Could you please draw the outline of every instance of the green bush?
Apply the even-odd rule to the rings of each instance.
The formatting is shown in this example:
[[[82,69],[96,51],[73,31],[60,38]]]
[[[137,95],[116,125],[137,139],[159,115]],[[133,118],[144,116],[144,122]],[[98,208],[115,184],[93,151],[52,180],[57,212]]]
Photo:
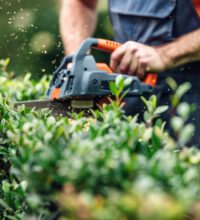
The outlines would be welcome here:
[[[129,117],[124,115],[119,93],[127,82],[120,78],[110,87],[118,99],[109,105],[104,106],[102,110],[93,112],[91,117],[86,117],[82,114],[74,114],[70,117],[54,118],[48,110],[35,111],[21,107],[16,110],[13,106],[13,100],[33,98],[43,98],[48,85],[46,77],[36,83],[26,76],[23,81],[5,72],[7,61],[2,61],[0,79],[0,156],[0,219],[31,219],[102,220],[131,219],[142,220],[174,220],[199,219],[200,184],[200,151],[195,147],[187,148],[186,144],[190,140],[183,135],[185,128],[189,132],[193,132],[192,125],[179,126],[181,119],[184,124],[191,107],[184,103],[178,106],[177,114],[172,119],[173,129],[177,132],[178,142],[174,142],[165,129],[165,123],[158,118],[167,108],[166,106],[157,107],[156,97],[152,96],[149,100],[144,100],[147,106],[143,122],[139,122],[137,116]],[[180,89],[176,89],[174,100],[182,96]],[[187,91],[188,83],[181,86],[182,90]]]

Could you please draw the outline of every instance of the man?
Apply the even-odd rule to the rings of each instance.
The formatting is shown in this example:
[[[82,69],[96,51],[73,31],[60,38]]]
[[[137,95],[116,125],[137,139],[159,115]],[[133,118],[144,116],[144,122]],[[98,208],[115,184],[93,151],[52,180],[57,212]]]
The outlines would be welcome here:
[[[116,36],[116,40],[124,44],[111,54],[110,67],[115,71],[119,71],[125,74],[135,75],[142,79],[146,72],[154,72],[158,73],[158,80],[157,95],[160,99],[159,104],[166,104],[169,100],[169,92],[165,82],[166,76],[172,76],[178,83],[182,83],[188,81],[192,83],[192,89],[183,99],[190,103],[194,102],[198,105],[198,109],[190,119],[195,123],[197,132],[200,128],[200,113],[199,113],[200,99],[200,21],[198,8],[200,1],[195,0],[109,0],[109,6],[110,16]],[[66,53],[70,54],[75,52],[77,48],[84,39],[92,35],[96,24],[96,11],[98,0],[62,0],[60,21],[61,33]],[[199,135],[193,136],[194,144],[200,145]]]

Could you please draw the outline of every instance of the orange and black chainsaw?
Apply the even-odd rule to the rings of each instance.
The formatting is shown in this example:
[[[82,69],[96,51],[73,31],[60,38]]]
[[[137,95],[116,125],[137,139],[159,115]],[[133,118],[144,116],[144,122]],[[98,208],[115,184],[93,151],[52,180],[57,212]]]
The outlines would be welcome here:
[[[66,56],[53,74],[53,78],[47,92],[47,100],[38,100],[17,102],[13,105],[16,107],[23,105],[29,108],[37,108],[35,109],[47,108],[51,110],[54,115],[65,115],[69,112],[76,112],[98,108],[98,102],[106,97],[111,97],[112,94],[109,86],[110,82],[114,82],[119,73],[113,73],[109,66],[103,63],[97,63],[90,51],[91,48],[95,48],[106,52],[111,53],[121,45],[116,42],[102,39],[88,38],[82,44],[75,54],[72,56]],[[131,83],[126,89],[126,96],[140,96],[146,93],[152,93],[153,89],[157,81],[157,74],[147,74],[144,81],[140,81],[138,77],[127,75],[123,75],[124,78],[131,78]]]

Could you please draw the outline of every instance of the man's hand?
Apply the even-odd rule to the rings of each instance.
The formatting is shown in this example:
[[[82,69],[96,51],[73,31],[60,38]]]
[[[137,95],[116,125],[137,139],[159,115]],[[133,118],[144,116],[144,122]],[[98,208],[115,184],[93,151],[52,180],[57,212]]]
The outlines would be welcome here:
[[[157,73],[161,72],[165,70],[170,66],[170,62],[164,57],[159,49],[159,48],[152,47],[148,46],[132,41],[128,41],[121,46],[112,53],[110,63],[110,67],[115,71],[119,71],[122,73],[126,74],[135,75],[142,79],[144,76],[146,72],[153,72]]]
[[[119,71],[125,74],[135,75],[139,77],[139,78],[143,78],[145,74],[149,72],[154,73],[159,73],[178,66],[191,62],[200,61],[200,29],[198,29],[177,39],[170,43],[156,47],[152,47],[131,41],[126,42],[112,53],[110,63],[110,67],[115,71]]]

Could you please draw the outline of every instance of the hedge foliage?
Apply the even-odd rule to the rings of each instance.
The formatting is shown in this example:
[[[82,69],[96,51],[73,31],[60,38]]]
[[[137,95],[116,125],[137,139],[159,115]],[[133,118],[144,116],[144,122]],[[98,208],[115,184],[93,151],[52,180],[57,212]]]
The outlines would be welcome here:
[[[165,130],[165,124],[158,117],[166,110],[166,106],[157,107],[156,97],[152,96],[149,100],[145,100],[147,108],[143,122],[139,122],[137,116],[130,117],[124,115],[122,107],[119,103],[119,97],[116,93],[121,90],[125,82],[120,77],[112,88],[118,99],[109,105],[103,107],[102,111],[95,111],[91,117],[85,117],[81,114],[74,114],[69,117],[53,117],[48,110],[35,111],[21,107],[16,110],[13,106],[13,101],[18,100],[43,98],[48,86],[48,79],[45,75],[39,82],[35,82],[30,79],[30,75],[26,75],[24,79],[16,78],[6,71],[6,66],[8,62],[5,60],[1,62],[0,81],[0,211],[0,219],[48,219],[71,220],[181,220],[192,219],[196,220],[200,218],[200,151],[194,147],[185,147],[193,130],[193,125],[181,126],[186,121],[191,109],[186,103],[180,103],[177,109],[177,114],[172,117],[171,123],[177,138],[176,142]],[[178,100],[180,89],[175,91],[174,100]],[[189,84],[181,85],[182,91],[187,90]]]

